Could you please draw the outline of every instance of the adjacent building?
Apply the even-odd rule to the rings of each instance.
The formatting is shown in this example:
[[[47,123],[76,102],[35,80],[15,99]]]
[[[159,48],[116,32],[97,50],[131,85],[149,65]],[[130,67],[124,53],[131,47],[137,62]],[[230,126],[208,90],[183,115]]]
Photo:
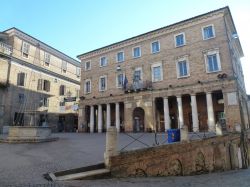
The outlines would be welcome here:
[[[80,77],[81,73],[80,68],[80,63],[76,60],[57,50],[37,39],[16,28],[12,28],[0,33],[0,127],[1,131],[7,127],[13,125],[29,125],[30,122],[29,115],[35,115],[35,119],[32,123],[36,125],[49,125],[55,131],[76,131],[78,120],[77,114],[80,83]]]
[[[224,130],[233,131],[237,124],[244,124],[246,128],[250,127],[247,108],[247,98],[240,58],[243,57],[243,52],[229,8],[225,7],[220,9],[210,12],[149,32],[85,53],[78,56],[81,61],[82,67],[80,91],[80,99],[78,129],[85,132],[103,132],[110,126],[116,126],[119,131],[135,132],[148,131],[165,131],[172,128],[181,128],[187,124],[189,131],[215,131],[216,124],[221,124]]]

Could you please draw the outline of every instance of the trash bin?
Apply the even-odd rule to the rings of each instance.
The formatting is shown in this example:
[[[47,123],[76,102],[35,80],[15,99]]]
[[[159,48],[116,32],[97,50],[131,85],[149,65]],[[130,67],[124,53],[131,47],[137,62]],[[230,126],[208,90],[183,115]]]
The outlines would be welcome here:
[[[168,129],[167,131],[168,139],[168,143],[179,142],[180,140],[180,129]]]

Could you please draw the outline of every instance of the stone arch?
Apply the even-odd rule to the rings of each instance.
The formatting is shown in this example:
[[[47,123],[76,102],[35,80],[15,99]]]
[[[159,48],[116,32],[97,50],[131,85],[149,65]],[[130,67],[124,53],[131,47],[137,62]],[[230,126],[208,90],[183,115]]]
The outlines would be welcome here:
[[[133,131],[136,132],[143,132],[144,130],[145,124],[144,126],[145,113],[144,109],[140,107],[135,107],[133,111]]]
[[[199,174],[207,172],[206,166],[205,163],[205,159],[204,154],[200,151],[199,151],[196,156],[195,161],[195,168],[196,174]]]
[[[178,176],[183,175],[183,169],[181,161],[178,159],[173,159],[175,160],[171,160],[169,163],[168,168],[168,174],[174,176]]]

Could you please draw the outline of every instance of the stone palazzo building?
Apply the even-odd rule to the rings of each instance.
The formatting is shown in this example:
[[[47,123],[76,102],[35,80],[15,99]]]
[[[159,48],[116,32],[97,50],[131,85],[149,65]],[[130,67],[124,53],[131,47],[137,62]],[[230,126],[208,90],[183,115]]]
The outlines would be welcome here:
[[[46,124],[52,127],[53,131],[74,131],[77,129],[78,119],[77,109],[80,84],[80,62],[55,49],[41,41],[31,36],[16,28],[12,28],[0,33],[0,132],[5,131],[2,130],[11,125],[29,125],[29,118],[30,114],[35,115],[35,119],[34,124],[40,126]]]
[[[180,128],[184,125],[188,126],[189,131],[215,131],[216,124],[220,123],[224,130],[233,131],[236,124],[244,124],[248,128],[249,123],[244,80],[240,59],[244,55],[229,8],[225,7],[162,28],[139,35],[101,48],[79,55],[82,65],[78,129],[87,132],[103,132],[110,126],[116,126],[119,131],[134,132],[149,131],[163,131]]]

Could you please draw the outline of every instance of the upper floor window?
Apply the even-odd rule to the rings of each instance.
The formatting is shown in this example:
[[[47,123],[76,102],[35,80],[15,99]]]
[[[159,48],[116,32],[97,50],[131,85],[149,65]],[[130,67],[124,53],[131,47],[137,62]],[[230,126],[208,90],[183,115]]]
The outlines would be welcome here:
[[[50,90],[50,81],[42,79],[38,79],[38,85],[37,90],[41,90],[49,92]]]
[[[85,82],[84,89],[85,93],[91,93],[91,81],[92,80],[89,79],[85,80]]]
[[[118,88],[122,88],[124,83],[124,73],[119,73],[117,76],[117,86]]]
[[[156,42],[152,42],[151,45],[151,51],[152,53],[156,53],[160,52],[160,45],[159,41],[154,41]]]
[[[108,66],[107,65],[107,58],[105,57],[101,57],[100,60],[100,67]]]
[[[206,26],[202,28],[203,34],[203,40],[208,40],[206,39],[214,38],[215,37],[215,33],[214,26],[212,25],[208,25],[210,26]]]
[[[66,90],[66,86],[64,85],[60,85],[59,92],[59,94],[60,96],[65,95]]]
[[[101,76],[99,79],[99,91],[103,91],[107,90],[107,76]]]
[[[25,95],[23,93],[19,93],[18,98],[19,96],[19,104],[24,104],[25,100]]]
[[[67,69],[67,62],[66,61],[62,61],[62,67],[61,67],[63,72],[66,73]]]
[[[152,78],[152,82],[155,82],[163,80],[163,74],[162,67],[162,63],[156,63],[158,64],[153,64],[151,67]]]
[[[142,81],[142,69],[140,68],[136,68],[134,72],[134,74],[133,81],[136,82]]]
[[[24,86],[25,82],[25,73],[21,72],[22,73],[18,73],[17,76],[17,85],[20,86]]]
[[[175,35],[175,46],[178,47],[185,45],[185,37],[184,33],[179,33],[181,34]]]
[[[133,58],[137,58],[141,56],[141,48],[140,47],[136,47],[134,48],[133,49]]]
[[[42,99],[41,97],[40,108],[41,106],[45,107],[49,107],[49,99],[47,97],[43,97]]]
[[[88,61],[86,62],[85,63],[85,71],[90,70],[91,70],[91,63],[92,62]]]
[[[206,69],[207,73],[216,72],[221,71],[221,65],[220,61],[219,52],[217,51],[211,51],[205,54]]]
[[[45,52],[44,55],[44,61],[46,66],[49,66],[50,62],[50,54]]]
[[[186,77],[189,76],[189,65],[187,60],[186,59],[182,59],[178,61],[177,64],[177,74],[178,78]]]
[[[76,67],[76,76],[79,78],[81,74],[81,69],[78,67]]]
[[[76,98],[79,98],[80,92],[80,90],[79,89],[75,89],[76,93]]]
[[[23,41],[22,50],[22,56],[26,58],[28,58],[29,54],[30,45],[28,43],[24,42]]]
[[[124,60],[124,52],[122,51],[120,52],[118,52],[117,55],[117,62],[123,62]]]

